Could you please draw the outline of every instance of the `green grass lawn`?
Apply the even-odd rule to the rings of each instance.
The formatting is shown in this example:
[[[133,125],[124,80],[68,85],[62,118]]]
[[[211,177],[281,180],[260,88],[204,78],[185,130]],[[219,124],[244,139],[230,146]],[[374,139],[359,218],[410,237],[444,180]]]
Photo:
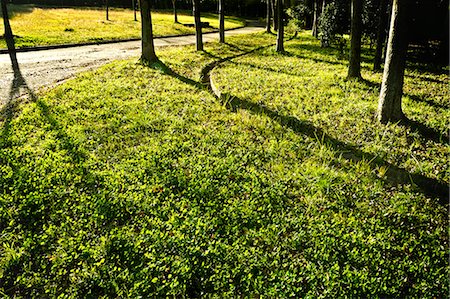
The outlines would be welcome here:
[[[230,37],[228,45],[206,44],[204,53],[195,53],[191,47],[167,48],[158,54],[163,64],[146,67],[134,60],[114,62],[96,71],[82,74],[51,91],[19,104],[11,118],[1,118],[0,142],[0,294],[18,297],[80,297],[111,298],[159,297],[169,295],[236,297],[264,295],[268,297],[327,298],[347,297],[356,298],[442,298],[448,295],[448,216],[446,208],[409,181],[401,181],[390,176],[390,169],[398,167],[411,176],[419,175],[448,184],[448,144],[443,140],[423,136],[422,131],[398,124],[379,125],[374,118],[380,75],[369,71],[365,62],[363,75],[369,82],[362,83],[345,81],[346,63],[338,59],[333,49],[320,49],[318,42],[305,33],[286,44],[287,54],[279,55],[271,47],[237,58],[214,69],[211,77],[226,95],[220,101],[199,83],[202,68],[217,59],[238,54],[274,41],[274,36],[265,34]],[[448,125],[447,76],[410,70],[406,77],[404,109],[407,116],[443,135]]]
[[[133,38],[140,38],[141,25],[139,11],[137,23],[134,20],[133,10],[129,9],[111,8],[109,16],[110,21],[106,21],[105,10],[97,8],[41,8],[30,5],[10,5],[11,15],[11,25],[13,32],[16,37],[15,41],[18,48],[45,45],[92,42]],[[190,11],[181,11],[179,15],[179,25],[173,22],[173,15],[171,11],[158,11],[152,13],[154,36],[163,36],[195,33],[195,29],[182,25],[188,23],[193,25],[194,21]],[[201,21],[210,23],[211,28],[204,28],[203,32],[211,32],[219,27],[217,14],[203,13]],[[225,17],[225,29],[237,28],[244,25],[244,20],[233,17]],[[0,41],[0,48],[6,48],[6,43],[3,37]],[[0,31],[2,35],[4,31],[3,22],[1,20]]]

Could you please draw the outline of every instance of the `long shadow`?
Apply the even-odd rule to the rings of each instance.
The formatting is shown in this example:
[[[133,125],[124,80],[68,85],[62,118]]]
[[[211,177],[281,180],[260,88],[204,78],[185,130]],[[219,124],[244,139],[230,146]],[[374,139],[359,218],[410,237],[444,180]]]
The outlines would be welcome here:
[[[269,117],[283,126],[291,129],[298,134],[305,135],[312,138],[320,137],[336,151],[337,157],[342,157],[351,162],[356,163],[363,160],[368,161],[373,169],[377,169],[381,167],[387,169],[385,174],[387,182],[392,185],[415,184],[421,192],[432,198],[437,198],[441,205],[447,206],[449,199],[449,190],[446,184],[438,180],[419,174],[411,173],[372,154],[367,153],[352,145],[347,144],[332,137],[319,128],[313,125],[309,122],[300,120],[294,117],[283,115],[263,105],[255,103],[227,94],[222,94],[219,99],[228,109],[234,112],[240,109],[245,109],[255,114],[268,116]],[[211,90],[211,86],[205,85],[175,73],[166,66],[166,74],[202,90],[206,88],[214,94]],[[220,63],[216,61],[213,65],[216,66]],[[209,78],[209,74],[205,75]]]
[[[406,94],[409,98],[415,102],[422,103],[424,103],[432,107],[440,109],[450,109],[450,105],[440,104],[426,98],[425,96],[413,95]]]
[[[410,119],[405,116],[403,120],[399,124],[409,128],[418,133],[424,138],[439,143],[450,144],[449,136],[440,132],[421,123],[414,120]],[[423,102],[433,107],[443,109],[448,109],[449,107],[445,106],[415,95],[403,94],[416,102]],[[364,78],[359,81],[363,83],[370,89],[374,89],[380,91],[381,87],[381,83],[373,82]]]
[[[5,30],[5,37],[8,50],[14,75],[10,88],[9,96],[5,104],[0,110],[0,119],[4,121],[0,141],[2,143],[6,143],[10,134],[11,126],[11,122],[17,109],[19,101],[17,99],[20,95],[20,90],[24,89],[33,102],[36,100],[36,96],[29,86],[27,84],[21,72],[17,58],[13,34],[9,21],[8,12],[6,4],[6,1],[1,1],[2,14]]]
[[[332,137],[319,128],[306,121],[303,121],[291,116],[283,115],[263,105],[255,103],[227,94],[222,94],[222,100],[226,106],[232,111],[237,111],[237,109],[244,109],[256,114],[264,115],[269,117],[283,126],[291,129],[295,132],[313,138],[321,137],[327,144],[331,145],[337,153],[342,153],[342,157],[352,162],[356,163],[362,160],[369,161],[373,169],[381,167],[387,168],[386,175],[388,182],[395,185],[413,183],[417,185],[423,193],[431,197],[439,199],[440,204],[447,205],[449,198],[449,190],[446,184],[438,180],[426,177],[425,175],[411,173],[376,156],[362,151],[355,146],[347,144]]]
[[[408,127],[412,130],[417,132],[418,133],[424,138],[435,142],[444,144],[449,145],[450,143],[449,135],[440,132],[421,123],[417,121],[404,117],[404,119],[399,124]]]

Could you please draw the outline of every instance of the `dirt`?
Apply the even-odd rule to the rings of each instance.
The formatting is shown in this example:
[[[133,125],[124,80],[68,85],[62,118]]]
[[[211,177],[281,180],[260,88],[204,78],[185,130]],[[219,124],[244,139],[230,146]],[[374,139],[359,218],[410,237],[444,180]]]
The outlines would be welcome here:
[[[69,48],[17,53],[17,59],[19,67],[13,68],[10,55],[6,54],[0,54],[0,108],[17,98],[33,92],[54,86],[67,79],[72,77],[78,73],[94,69],[114,60],[126,59],[135,57],[138,58],[141,50],[141,45],[140,41],[133,41],[131,42],[120,42],[111,44],[83,46]],[[187,45],[196,43],[194,35],[180,37],[158,38],[154,40],[156,47]],[[261,27],[246,27],[244,28],[227,31],[226,36],[242,34],[260,31]],[[204,42],[214,41],[218,39],[218,33],[208,33],[203,35]]]

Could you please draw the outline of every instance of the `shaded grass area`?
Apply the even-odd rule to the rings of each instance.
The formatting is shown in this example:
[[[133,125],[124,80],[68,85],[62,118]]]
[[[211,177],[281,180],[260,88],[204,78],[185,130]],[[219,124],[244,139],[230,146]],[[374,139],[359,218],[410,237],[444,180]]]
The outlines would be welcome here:
[[[30,5],[10,5],[11,15],[11,25],[15,38],[15,43],[18,48],[47,45],[92,42],[136,38],[140,38],[141,25],[139,12],[137,12],[138,22],[134,21],[133,11],[129,9],[110,8],[110,21],[106,21],[104,8],[57,8],[37,7]],[[173,15],[171,11],[157,11],[152,13],[154,36],[163,36],[195,33],[195,29],[182,25],[188,23],[193,25],[194,21],[189,11],[180,11],[179,16],[179,24],[173,23]],[[202,22],[209,22],[211,27],[202,29],[205,33],[218,29],[218,16],[210,13],[203,13]],[[225,29],[231,29],[244,25],[244,21],[235,17],[225,17]],[[7,48],[3,37],[0,41],[0,48]],[[0,32],[4,32],[3,21],[0,25]]]
[[[427,139],[409,128],[394,124],[380,126],[372,119],[377,89],[360,82],[345,82],[345,63],[335,58],[333,50],[306,51],[301,45],[308,44],[313,47],[317,42],[303,35],[285,45],[289,55],[278,55],[270,47],[236,59],[212,71],[212,77],[235,103],[217,101],[202,83],[202,69],[220,59],[233,56],[274,41],[272,35],[258,34],[249,36],[229,37],[229,45],[207,44],[205,53],[196,53],[190,48],[168,48],[158,53],[162,62],[145,68],[134,61],[114,62],[97,71],[84,74],[14,109],[13,117],[3,118],[0,145],[0,224],[1,232],[0,289],[2,293],[19,297],[58,296],[125,297],[179,295],[193,297],[209,294],[231,297],[263,294],[272,297],[334,298],[339,297],[444,297],[448,292],[447,276],[448,216],[445,208],[410,184],[393,185],[386,181],[386,168],[373,166],[369,158],[348,159],[348,148],[335,146],[332,140],[414,172],[448,183],[444,167],[438,164],[436,174],[423,170],[426,163],[447,163],[441,156],[448,152],[448,145]],[[412,101],[405,100],[405,113],[419,122],[433,116],[427,125],[442,133],[447,110]],[[416,154],[421,171],[408,165],[411,141],[426,149],[433,158]],[[372,82],[378,82],[379,75],[364,71],[363,76]],[[426,89],[438,94],[439,85]],[[381,131],[380,141],[371,134]]]

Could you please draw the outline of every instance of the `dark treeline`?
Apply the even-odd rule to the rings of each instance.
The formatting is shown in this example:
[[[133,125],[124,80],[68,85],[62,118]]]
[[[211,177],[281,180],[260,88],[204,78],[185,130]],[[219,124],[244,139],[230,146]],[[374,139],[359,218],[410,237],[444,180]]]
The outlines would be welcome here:
[[[265,15],[265,4],[258,0],[229,0],[225,2],[228,15],[235,15],[253,17],[261,17]],[[97,7],[105,6],[105,0],[14,0],[9,3],[18,4],[29,4],[64,7],[76,6]],[[201,1],[201,5],[202,11],[213,12],[218,12],[218,1],[212,0],[208,0],[206,1]],[[172,0],[154,0],[152,3],[152,9],[172,9]],[[109,4],[111,7],[132,8],[132,0],[109,0]],[[177,8],[184,10],[192,9],[192,0],[177,0]]]

